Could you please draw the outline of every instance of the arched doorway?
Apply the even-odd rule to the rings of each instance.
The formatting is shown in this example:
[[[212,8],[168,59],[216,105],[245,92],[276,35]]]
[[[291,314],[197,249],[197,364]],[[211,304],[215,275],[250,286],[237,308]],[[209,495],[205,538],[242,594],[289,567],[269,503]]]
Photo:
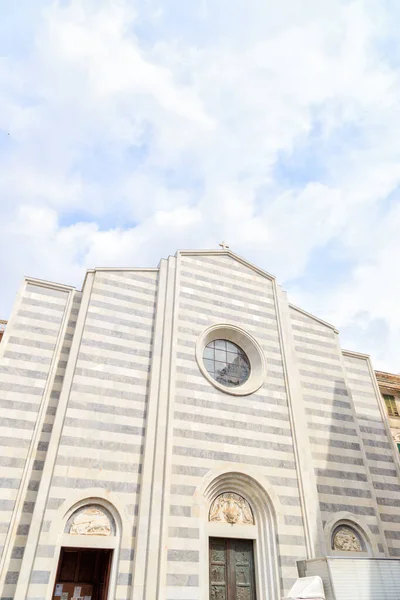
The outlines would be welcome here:
[[[221,597],[227,600],[242,598],[249,600],[278,600],[280,596],[276,540],[276,519],[272,501],[264,486],[253,477],[243,472],[235,471],[220,473],[212,478],[211,474],[204,480],[203,484],[196,492],[199,514],[205,522],[204,534],[204,556],[209,557],[203,564],[201,577],[204,588],[209,590],[209,598],[217,600]]]
[[[103,504],[93,503],[83,504],[71,511],[70,515],[66,522],[60,550],[58,563],[52,595],[53,600],[105,600],[109,598],[111,574],[116,537],[116,523],[111,513]]]

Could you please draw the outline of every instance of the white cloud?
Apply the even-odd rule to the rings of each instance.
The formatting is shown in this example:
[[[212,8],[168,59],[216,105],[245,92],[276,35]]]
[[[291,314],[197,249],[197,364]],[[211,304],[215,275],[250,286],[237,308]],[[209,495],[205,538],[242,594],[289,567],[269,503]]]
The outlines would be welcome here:
[[[26,274],[80,285],[85,268],[102,265],[151,265],[180,247],[215,247],[221,238],[229,240],[233,249],[285,281],[297,302],[343,328],[343,342],[362,351],[370,351],[381,366],[398,371],[400,325],[396,302],[400,292],[399,257],[399,165],[400,107],[399,66],[394,55],[385,55],[385,42],[393,40],[395,14],[382,1],[266,2],[261,0],[190,3],[120,2],[72,0],[37,9],[27,49],[9,48],[0,62],[0,194],[3,219],[0,226],[3,281],[8,281],[0,306],[5,317],[21,277]],[[335,257],[343,263],[342,277],[313,282],[313,265],[320,251],[322,262],[333,243]]]

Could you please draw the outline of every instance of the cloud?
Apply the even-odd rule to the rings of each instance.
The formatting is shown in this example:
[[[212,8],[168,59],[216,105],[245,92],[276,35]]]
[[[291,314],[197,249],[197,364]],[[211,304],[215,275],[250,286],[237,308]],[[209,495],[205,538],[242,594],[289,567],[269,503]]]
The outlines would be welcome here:
[[[0,50],[0,182],[2,278],[6,282],[0,303],[3,317],[7,315],[20,280],[24,274],[80,285],[86,268],[102,265],[149,266],[181,247],[216,247],[221,238],[229,241],[233,250],[278,276],[296,303],[341,327],[343,345],[371,353],[379,366],[397,371],[400,360],[400,325],[396,303],[400,291],[399,254],[400,119],[399,58],[395,51],[397,7],[381,1],[308,0],[300,5],[293,2],[205,0],[198,3],[143,1],[70,1],[27,3],[28,20],[22,9],[9,6],[3,24],[20,31],[15,41],[6,37]]]

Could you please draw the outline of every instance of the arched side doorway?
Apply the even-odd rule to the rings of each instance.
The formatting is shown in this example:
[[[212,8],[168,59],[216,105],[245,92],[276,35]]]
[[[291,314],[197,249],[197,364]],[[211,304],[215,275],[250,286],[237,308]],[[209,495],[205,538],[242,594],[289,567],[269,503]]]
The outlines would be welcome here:
[[[53,575],[53,583],[48,597],[57,600],[109,600],[115,596],[116,574],[120,533],[119,517],[114,508],[101,498],[92,498],[80,501],[68,510],[63,519],[63,529],[60,535],[56,553],[57,561],[54,566]]]
[[[259,481],[244,472],[223,472],[211,480],[209,478],[196,493],[198,515],[203,522],[201,543],[203,548],[200,578],[200,587],[207,591],[204,597],[217,600],[219,594],[229,600],[241,597],[251,600],[278,600],[280,596],[276,540],[276,517],[271,498]]]

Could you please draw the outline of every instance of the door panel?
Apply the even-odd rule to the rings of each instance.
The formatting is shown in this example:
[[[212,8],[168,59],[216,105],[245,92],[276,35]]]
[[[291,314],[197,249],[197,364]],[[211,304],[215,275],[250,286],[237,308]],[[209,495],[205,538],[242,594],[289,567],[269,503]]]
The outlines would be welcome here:
[[[210,538],[209,544],[210,576],[210,600],[256,600],[255,587],[253,547],[253,541],[249,540],[240,540],[216,538]]]

